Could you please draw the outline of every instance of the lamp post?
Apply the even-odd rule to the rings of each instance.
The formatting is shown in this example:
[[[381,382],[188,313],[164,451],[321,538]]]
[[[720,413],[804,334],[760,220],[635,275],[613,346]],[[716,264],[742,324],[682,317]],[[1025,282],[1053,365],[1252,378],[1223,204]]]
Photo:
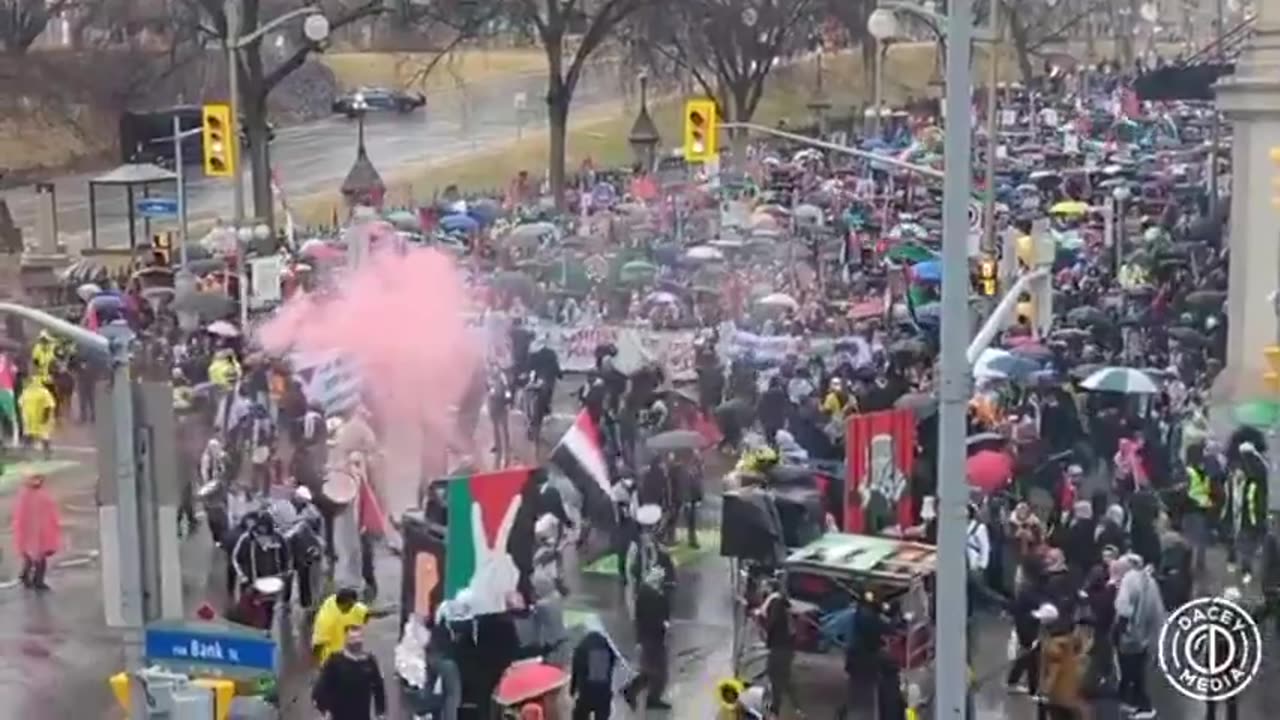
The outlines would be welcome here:
[[[867,22],[867,31],[875,40],[875,55],[873,73],[873,101],[872,134],[876,137],[880,137],[883,108],[883,84],[885,43],[898,35],[898,25],[895,13],[891,9],[877,8],[869,16]]]
[[[1130,195],[1129,188],[1125,185],[1120,185],[1113,190],[1112,197],[1115,202],[1115,220],[1113,245],[1115,250],[1113,259],[1115,276],[1118,277],[1121,269],[1127,230],[1125,218],[1126,214],[1126,202]]]
[[[656,160],[656,154],[655,150],[661,140],[656,126],[649,113],[647,106],[647,74],[642,72],[639,76],[640,88],[640,100],[638,112],[628,137],[628,142],[632,149],[637,162],[646,174],[655,170]]]
[[[357,151],[360,155],[365,152],[365,117],[369,107],[366,99],[362,93],[357,92],[352,98],[351,107],[357,121]]]
[[[316,6],[307,6],[290,11],[245,34],[241,34],[240,0],[225,0],[224,11],[226,25],[224,47],[227,56],[230,121],[229,136],[233,146],[233,222],[238,227],[244,223],[244,172],[241,160],[243,144],[240,137],[239,96],[239,51],[256,41],[279,26],[296,18],[305,16],[303,27],[304,36],[311,42],[318,43],[326,40],[330,31],[330,23]]]

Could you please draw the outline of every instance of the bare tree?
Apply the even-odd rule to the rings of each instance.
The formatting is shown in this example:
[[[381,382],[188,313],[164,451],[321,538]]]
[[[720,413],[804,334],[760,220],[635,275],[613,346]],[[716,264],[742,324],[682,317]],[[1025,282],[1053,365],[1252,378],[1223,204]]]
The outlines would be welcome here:
[[[313,42],[303,36],[299,22],[296,27],[281,29],[292,37],[292,50],[279,62],[269,67],[262,48],[263,37],[248,44],[239,52],[239,104],[252,172],[254,215],[270,223],[274,215],[270,167],[269,128],[267,108],[268,95],[289,75],[302,67],[311,54],[323,51],[323,44]],[[360,0],[353,4],[338,2],[320,6],[334,31],[380,14],[386,9],[382,0]],[[292,8],[284,5],[269,5],[262,0],[231,0],[238,3],[239,27],[232,29],[232,37],[243,37],[252,33],[265,22]],[[201,17],[200,29],[206,37],[222,44],[228,36],[227,20],[224,1],[220,0],[185,0],[194,4]]]
[[[520,26],[531,27],[543,47],[548,63],[548,86],[546,98],[550,135],[548,163],[551,188],[557,207],[563,207],[566,176],[566,151],[569,113],[572,98],[589,60],[615,31],[642,6],[655,7],[668,5],[660,0],[648,3],[644,0],[507,0],[511,3],[509,18]],[[568,48],[572,36],[576,36],[576,47]]]
[[[806,46],[810,41],[821,0],[685,0],[660,13],[646,13],[638,30],[654,51],[691,75],[707,95],[716,99],[722,115],[736,122],[750,122],[762,98],[767,78],[780,59]]]
[[[20,55],[26,52],[45,31],[51,19],[57,16],[68,4],[69,0],[1,0],[0,5],[0,52],[11,55]]]
[[[1043,0],[1000,0],[1002,17],[1015,51],[1020,73],[1024,82],[1029,83],[1035,75],[1034,56],[1049,43],[1060,39],[1075,26],[1088,19],[1091,14],[1101,11],[1108,4],[1097,0],[1087,0],[1082,5],[1071,8],[1052,6]]]

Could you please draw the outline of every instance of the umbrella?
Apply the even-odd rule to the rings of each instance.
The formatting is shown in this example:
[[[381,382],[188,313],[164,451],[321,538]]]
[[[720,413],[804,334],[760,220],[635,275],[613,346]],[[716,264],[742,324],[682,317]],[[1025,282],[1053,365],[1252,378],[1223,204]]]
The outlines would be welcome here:
[[[669,292],[662,291],[658,291],[652,293],[646,297],[645,302],[657,304],[678,304],[679,300],[676,295]]]
[[[515,228],[509,233],[508,238],[516,242],[527,242],[538,241],[545,237],[550,237],[554,238],[558,236],[558,230],[554,224],[547,222],[537,222],[521,225]]]
[[[1084,306],[1069,311],[1066,316],[1069,321],[1081,325],[1089,325],[1102,323],[1107,321],[1107,317],[1105,313],[1097,307],[1091,306]]]
[[[1269,400],[1253,400],[1235,406],[1232,410],[1232,416],[1235,422],[1241,425],[1263,429],[1270,429],[1280,423],[1280,402]]]
[[[497,290],[526,300],[530,299],[536,295],[536,286],[532,278],[521,272],[508,271],[499,274],[492,280],[492,287]]]
[[[204,319],[224,317],[232,308],[232,299],[223,293],[209,292],[193,292],[195,293],[177,295],[170,308],[176,312],[193,314]]]
[[[1031,360],[1024,357],[1019,357],[1008,351],[992,348],[987,348],[979,356],[975,362],[972,370],[974,378],[1003,379],[1022,377],[1028,375],[1039,368],[1038,364]]]
[[[440,228],[446,232],[451,232],[472,233],[477,231],[481,225],[478,219],[466,214],[453,214],[442,217],[440,221]]]
[[[723,260],[724,256],[722,252],[714,247],[704,245],[692,247],[686,252],[685,257],[691,260],[702,261],[716,261]]]
[[[667,452],[681,450],[694,450],[700,448],[704,443],[704,438],[700,433],[690,430],[673,430],[655,435],[648,439],[646,444],[649,449],[656,452]]]
[[[102,288],[95,284],[91,283],[86,283],[79,286],[76,291],[76,295],[84,302],[88,303],[93,298],[102,292]]]
[[[908,393],[899,397],[893,404],[895,408],[911,410],[916,416],[918,420],[925,419],[936,414],[938,407],[938,399],[936,395],[925,393]]]
[[[223,320],[219,320],[211,323],[206,327],[206,332],[213,335],[230,338],[237,337],[241,334],[237,327],[230,322]]]
[[[1146,373],[1136,369],[1124,367],[1104,367],[1094,372],[1081,383],[1082,387],[1088,390],[1114,392],[1129,394],[1154,394],[1159,391],[1155,383]]]
[[[1018,345],[1009,351],[1015,356],[1032,360],[1045,360],[1052,357],[1053,351],[1045,346],[1036,342],[1026,342]]]
[[[778,222],[772,216],[765,214],[758,214],[750,218],[750,226],[753,231],[760,230],[776,230],[778,227]]]
[[[717,239],[708,243],[709,246],[723,250],[736,250],[744,248],[746,244],[742,240],[726,239]]]
[[[340,257],[344,255],[344,251],[334,245],[319,239],[311,239],[303,243],[299,249],[299,255],[314,259],[323,260]]]
[[[966,463],[966,473],[970,486],[974,487],[987,494],[992,494],[1007,486],[1012,476],[1013,466],[1013,459],[1007,453],[991,450],[983,450],[969,457]]]
[[[1067,341],[1078,341],[1086,339],[1090,336],[1089,332],[1085,330],[1077,328],[1064,328],[1053,331],[1052,338]]]
[[[638,282],[645,282],[652,279],[657,272],[657,268],[653,264],[640,260],[634,260],[624,264],[619,270],[619,278],[623,283]]]
[[[811,204],[803,204],[796,207],[793,212],[793,216],[798,222],[810,224],[818,224],[822,221],[824,214],[821,208]]]
[[[888,348],[888,351],[893,354],[908,355],[924,355],[928,349],[925,342],[916,338],[909,338],[892,343]]]
[[[568,679],[566,673],[558,667],[540,662],[524,662],[511,665],[504,673],[493,694],[494,699],[498,704],[515,707],[525,702],[536,699],[564,685]]]
[[[1197,329],[1188,327],[1174,327],[1167,330],[1167,335],[1180,343],[1188,345],[1204,346],[1208,344],[1209,340]]]
[[[912,274],[915,279],[921,282],[939,282],[942,278],[942,267],[940,261],[934,260],[930,260],[913,265]]]
[[[1226,291],[1202,290],[1192,292],[1185,296],[1185,300],[1188,305],[1196,306],[1201,308],[1208,309],[1216,306],[1220,306],[1226,301]]]
[[[416,213],[405,210],[396,210],[386,214],[384,219],[398,230],[416,232],[421,230],[421,221],[419,217]]]
[[[784,293],[771,293],[759,299],[757,302],[761,306],[773,308],[784,308],[794,310],[798,309],[798,304],[796,300],[790,296]]]
[[[490,199],[480,199],[470,204],[467,210],[467,214],[483,225],[488,225],[492,223],[499,217],[501,210],[498,204],[494,201]]]
[[[1085,214],[1088,210],[1088,206],[1086,203],[1077,201],[1064,201],[1051,206],[1049,210],[1050,214],[1069,215],[1080,215]]]
[[[885,255],[886,259],[896,263],[920,263],[937,260],[938,256],[935,252],[917,243],[911,242],[905,242],[896,245],[887,251]]]

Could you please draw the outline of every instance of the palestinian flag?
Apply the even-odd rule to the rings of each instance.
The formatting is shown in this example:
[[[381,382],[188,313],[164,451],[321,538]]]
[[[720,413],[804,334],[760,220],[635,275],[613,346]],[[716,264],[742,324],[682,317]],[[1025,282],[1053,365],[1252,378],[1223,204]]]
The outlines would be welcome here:
[[[533,480],[534,470],[516,467],[448,479],[447,496],[448,519],[445,539],[446,553],[444,598],[451,599],[464,589],[471,589],[472,610],[477,614],[503,611],[509,593],[526,590],[531,569],[537,504],[537,486]]]
[[[612,522],[613,510],[610,493],[612,485],[608,463],[600,431],[587,409],[582,409],[552,452],[550,462],[571,480],[583,497],[584,514],[588,513],[601,520]]]

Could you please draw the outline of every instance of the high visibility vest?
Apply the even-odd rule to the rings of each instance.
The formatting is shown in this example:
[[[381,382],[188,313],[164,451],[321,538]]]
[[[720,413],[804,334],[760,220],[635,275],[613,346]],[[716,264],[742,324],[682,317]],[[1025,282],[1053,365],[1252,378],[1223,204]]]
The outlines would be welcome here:
[[[1260,524],[1260,510],[1257,496],[1258,482],[1246,481],[1244,516],[1248,521],[1251,526],[1257,528]]]
[[[1196,468],[1188,466],[1187,471],[1189,479],[1187,490],[1187,497],[1198,509],[1210,509],[1212,502],[1210,484],[1206,476]]]

